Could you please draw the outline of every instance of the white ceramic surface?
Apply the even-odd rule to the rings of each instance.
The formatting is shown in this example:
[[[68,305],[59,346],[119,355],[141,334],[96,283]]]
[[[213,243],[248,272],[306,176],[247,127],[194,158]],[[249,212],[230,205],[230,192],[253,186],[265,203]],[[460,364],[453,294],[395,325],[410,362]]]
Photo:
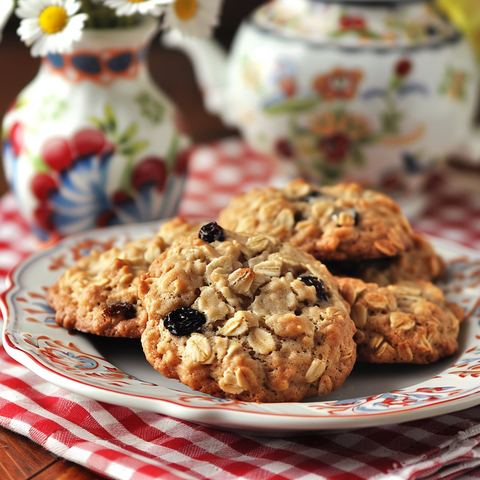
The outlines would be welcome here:
[[[151,78],[147,62],[149,46],[158,29],[157,20],[147,17],[144,22],[132,27],[86,30],[71,54],[50,54],[43,58],[38,74],[20,93],[4,117],[2,126],[3,164],[6,177],[21,212],[35,233],[44,240],[108,225],[157,220],[175,215],[182,193],[186,170],[187,137],[177,130],[176,108]]]
[[[259,404],[219,399],[195,392],[173,380],[167,379],[153,369],[144,357],[139,340],[103,338],[69,331],[55,324],[53,312],[46,303],[45,290],[77,257],[89,251],[92,247],[105,248],[114,243],[120,245],[128,240],[152,235],[159,224],[132,224],[93,231],[69,237],[52,247],[36,253],[17,267],[9,277],[9,287],[2,297],[1,308],[5,319],[4,346],[12,357],[43,378],[70,391],[101,401],[160,413],[221,429],[260,435],[294,435],[354,429],[399,423],[458,411],[480,403],[480,253],[440,239],[432,239],[437,251],[450,261],[448,282],[443,286],[448,298],[461,304],[469,314],[461,328],[459,353],[431,365],[358,365],[340,389],[322,398],[314,398],[298,403]]]
[[[334,2],[319,0],[273,0],[261,6],[241,23],[228,56],[209,42],[170,36],[166,41],[189,52],[203,90],[207,108],[221,115],[226,122],[238,127],[247,141],[257,150],[295,164],[301,174],[313,181],[335,184],[341,180],[354,180],[398,196],[418,192],[425,180],[426,172],[443,161],[447,155],[465,145],[472,131],[472,123],[477,103],[477,67],[469,44],[436,9],[433,2],[393,0],[378,2],[339,0]]]

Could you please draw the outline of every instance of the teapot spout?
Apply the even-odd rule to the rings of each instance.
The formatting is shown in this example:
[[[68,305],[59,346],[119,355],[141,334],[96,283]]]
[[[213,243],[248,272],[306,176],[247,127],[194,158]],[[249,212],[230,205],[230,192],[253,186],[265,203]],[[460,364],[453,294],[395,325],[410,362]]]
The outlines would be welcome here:
[[[166,46],[177,49],[185,53],[190,60],[192,64],[195,76],[203,95],[203,100],[206,110],[214,114],[219,115],[223,122],[230,126],[234,126],[226,117],[224,109],[227,83],[227,54],[224,48],[212,38],[205,38],[189,37],[182,35],[179,31],[173,30],[164,34],[163,38],[163,42]]]

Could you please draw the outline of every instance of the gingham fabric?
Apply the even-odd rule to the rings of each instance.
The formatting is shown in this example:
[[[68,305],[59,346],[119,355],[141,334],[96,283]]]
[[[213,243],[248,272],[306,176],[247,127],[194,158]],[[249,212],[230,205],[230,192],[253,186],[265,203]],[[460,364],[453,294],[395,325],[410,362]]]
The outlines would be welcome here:
[[[250,479],[274,480],[307,479],[361,480],[366,479],[480,479],[480,406],[452,414],[404,424],[339,433],[290,438],[253,437],[219,431],[162,415],[98,402],[66,391],[43,380],[10,358],[0,346],[0,425],[30,438],[52,452],[107,477],[124,480],[161,479],[209,479],[213,480]],[[238,140],[233,139],[198,148],[192,162],[180,213],[195,218],[213,218],[234,193],[268,183],[279,183],[284,179],[270,160],[254,154]],[[456,182],[454,174],[435,179],[424,212],[411,221],[417,230],[446,237],[469,246],[480,248],[480,193],[475,195],[475,183],[470,188]],[[39,246],[18,212],[12,196],[8,194],[0,200],[0,281],[4,282],[7,271]],[[480,177],[468,180],[480,185]]]
[[[345,480],[372,479],[452,479],[464,472],[470,472],[480,465],[480,427],[477,420],[480,415],[480,407],[453,414],[386,428],[371,428],[346,433],[290,438],[251,437],[218,431],[161,415],[98,402],[70,393],[44,381],[9,358],[4,351],[0,353],[0,424],[29,437],[52,452],[108,477],[119,479],[199,479],[222,480],[245,479],[280,480],[316,479]]]

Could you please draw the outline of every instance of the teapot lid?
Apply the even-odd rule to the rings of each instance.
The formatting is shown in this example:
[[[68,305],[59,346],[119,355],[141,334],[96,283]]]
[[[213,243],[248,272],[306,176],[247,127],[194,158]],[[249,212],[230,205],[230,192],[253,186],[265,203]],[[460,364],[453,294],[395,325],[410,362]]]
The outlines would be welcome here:
[[[459,34],[446,18],[430,0],[275,0],[266,3],[253,13],[252,22],[259,27],[287,38],[298,39],[317,44],[333,44],[350,48],[370,46],[376,48],[405,47],[415,47],[427,45],[437,45],[446,41],[459,38]]]
[[[433,1],[431,0],[308,0],[310,1],[320,3],[338,3],[336,4],[343,3],[341,4],[352,3],[373,4],[388,4],[411,3],[424,3],[428,1]]]

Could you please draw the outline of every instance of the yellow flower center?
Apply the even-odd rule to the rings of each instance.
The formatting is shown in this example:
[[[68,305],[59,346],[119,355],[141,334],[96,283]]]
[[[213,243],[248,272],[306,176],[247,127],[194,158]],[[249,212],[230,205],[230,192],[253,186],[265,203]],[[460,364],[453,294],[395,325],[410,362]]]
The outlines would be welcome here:
[[[146,0],[127,0],[128,2],[133,3],[141,3],[145,1]]]
[[[59,32],[63,30],[67,23],[68,17],[66,11],[62,7],[58,6],[49,6],[40,13],[39,19],[39,23],[41,28],[48,34],[54,34]]]
[[[173,5],[176,15],[182,20],[188,20],[196,15],[198,8],[198,4],[197,0],[176,0]]]

